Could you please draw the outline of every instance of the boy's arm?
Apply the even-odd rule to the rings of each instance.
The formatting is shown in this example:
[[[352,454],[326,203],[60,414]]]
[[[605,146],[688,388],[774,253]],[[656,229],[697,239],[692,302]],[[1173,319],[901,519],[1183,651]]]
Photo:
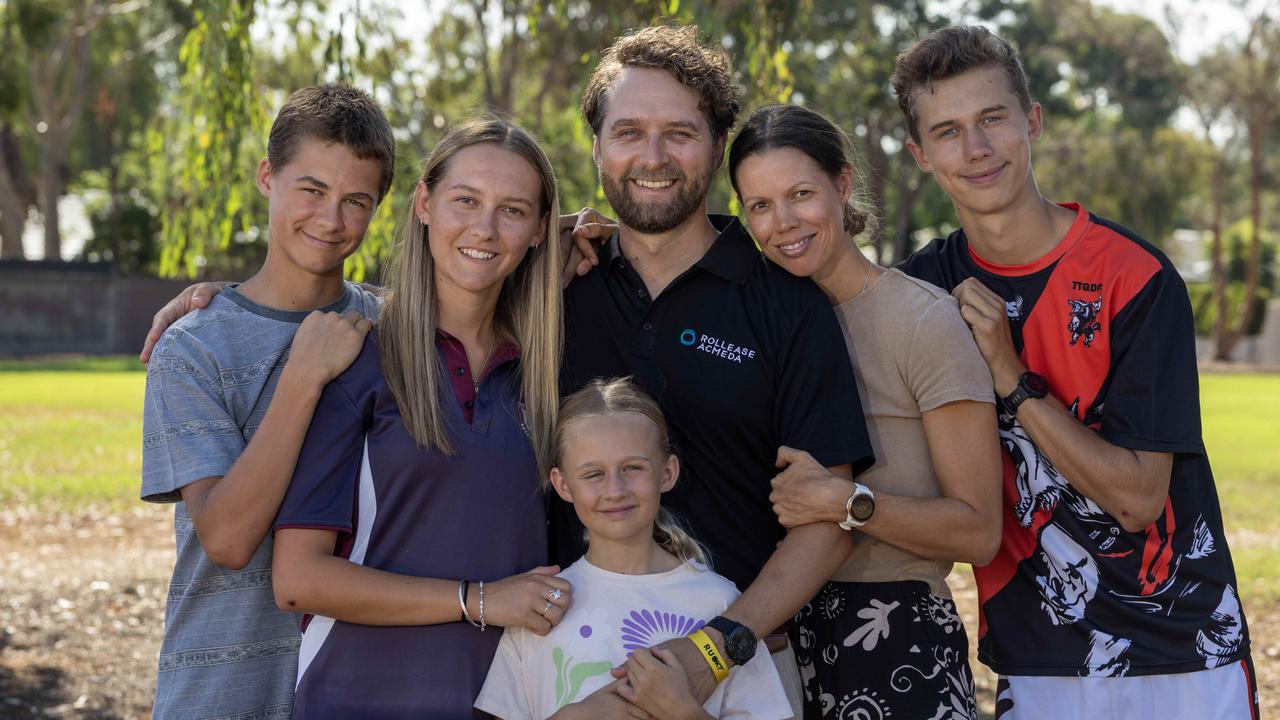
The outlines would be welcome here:
[[[1157,519],[1164,511],[1169,488],[1173,453],[1133,449],[1114,444],[1082,423],[1051,394],[1043,398],[1026,400],[1017,408],[1017,418],[1038,447],[1074,488],[1103,508],[1128,532],[1138,532]],[[1027,369],[1017,354],[1011,336],[1003,299],[976,279],[969,278],[952,290],[960,303],[962,316],[969,325],[980,350],[989,367],[997,396],[1005,397],[1015,389],[1021,376]]]
[[[322,389],[356,358],[371,322],[352,310],[343,315],[315,311],[306,318],[295,335],[273,399],[256,433],[226,475],[201,478],[179,489],[204,551],[216,563],[233,570],[246,566],[268,532],[293,475],[295,464]]]

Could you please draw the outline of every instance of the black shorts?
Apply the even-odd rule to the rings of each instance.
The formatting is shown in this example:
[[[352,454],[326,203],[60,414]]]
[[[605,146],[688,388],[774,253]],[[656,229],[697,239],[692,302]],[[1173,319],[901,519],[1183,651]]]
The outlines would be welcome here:
[[[797,615],[790,631],[804,688],[805,718],[936,719],[955,720],[977,718],[974,682],[968,662],[968,641],[952,600],[931,594],[927,584],[918,580],[880,583],[828,582]]]

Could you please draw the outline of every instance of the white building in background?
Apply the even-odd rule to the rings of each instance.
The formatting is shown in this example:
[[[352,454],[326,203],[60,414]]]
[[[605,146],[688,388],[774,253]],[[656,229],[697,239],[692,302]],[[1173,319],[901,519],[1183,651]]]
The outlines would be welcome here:
[[[62,260],[73,260],[79,255],[85,244],[92,236],[87,207],[107,194],[100,190],[90,190],[80,194],[68,194],[60,198],[58,205]],[[28,220],[22,237],[25,260],[44,260],[44,229],[43,218],[33,211]]]
[[[1165,245],[1164,249],[1180,274],[1186,282],[1212,282],[1212,262],[1209,256],[1210,232],[1188,229],[1179,229],[1174,231]],[[1245,336],[1237,345],[1232,354],[1232,360],[1280,369],[1280,298],[1273,298],[1267,303],[1265,321],[1258,336]],[[1203,361],[1212,359],[1214,348],[1211,338],[1198,336],[1196,341],[1198,358]]]
[[[1212,263],[1208,255],[1208,248],[1210,241],[1210,233],[1206,231],[1182,228],[1174,230],[1164,248],[1175,267],[1187,283],[1211,281]]]

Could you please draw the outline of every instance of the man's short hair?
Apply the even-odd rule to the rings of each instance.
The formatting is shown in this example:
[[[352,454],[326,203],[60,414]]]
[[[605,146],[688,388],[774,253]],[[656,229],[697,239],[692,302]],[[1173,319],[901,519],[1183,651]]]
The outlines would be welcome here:
[[[299,143],[304,139],[313,138],[324,143],[340,143],[348,148],[356,157],[377,162],[381,168],[378,202],[386,196],[394,177],[395,145],[390,124],[379,106],[367,93],[351,87],[336,85],[322,85],[302,88],[289,96],[273,122],[268,139],[267,158],[273,170],[284,167],[291,161]]]
[[[1032,101],[1025,72],[1017,53],[1007,41],[982,26],[950,26],[928,34],[897,56],[891,82],[899,106],[906,118],[911,137],[918,143],[920,138],[914,104],[916,90],[930,90],[932,82],[950,78],[970,70],[985,67],[997,67],[1003,71],[1024,112],[1030,112]]]
[[[609,94],[618,75],[627,67],[653,68],[668,71],[677,81],[699,94],[699,108],[703,113],[714,136],[719,139],[726,138],[735,123],[740,107],[740,89],[734,81],[730,57],[724,48],[700,41],[696,26],[652,26],[618,37],[604,53],[589,81],[582,103],[583,115],[595,134],[599,135],[607,109]]]

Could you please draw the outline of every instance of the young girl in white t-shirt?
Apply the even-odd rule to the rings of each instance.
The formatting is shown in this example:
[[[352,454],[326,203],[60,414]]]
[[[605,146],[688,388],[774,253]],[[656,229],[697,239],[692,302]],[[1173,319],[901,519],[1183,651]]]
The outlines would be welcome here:
[[[660,495],[676,485],[680,463],[669,447],[666,426],[657,404],[628,380],[596,380],[564,401],[555,432],[556,465],[549,478],[554,490],[574,507],[590,538],[586,555],[561,573],[575,588],[572,603],[558,624],[542,637],[522,628],[507,628],[475,707],[505,720],[595,718],[608,706],[631,698],[652,716],[781,719],[792,716],[783,686],[761,642],[756,661],[734,667],[706,703],[699,707],[677,658],[667,651],[646,649],[665,641],[695,633],[705,621],[721,613],[739,594],[733,583],[707,569],[706,553],[660,505]],[[615,683],[609,671],[631,657],[635,658],[626,679]]]

